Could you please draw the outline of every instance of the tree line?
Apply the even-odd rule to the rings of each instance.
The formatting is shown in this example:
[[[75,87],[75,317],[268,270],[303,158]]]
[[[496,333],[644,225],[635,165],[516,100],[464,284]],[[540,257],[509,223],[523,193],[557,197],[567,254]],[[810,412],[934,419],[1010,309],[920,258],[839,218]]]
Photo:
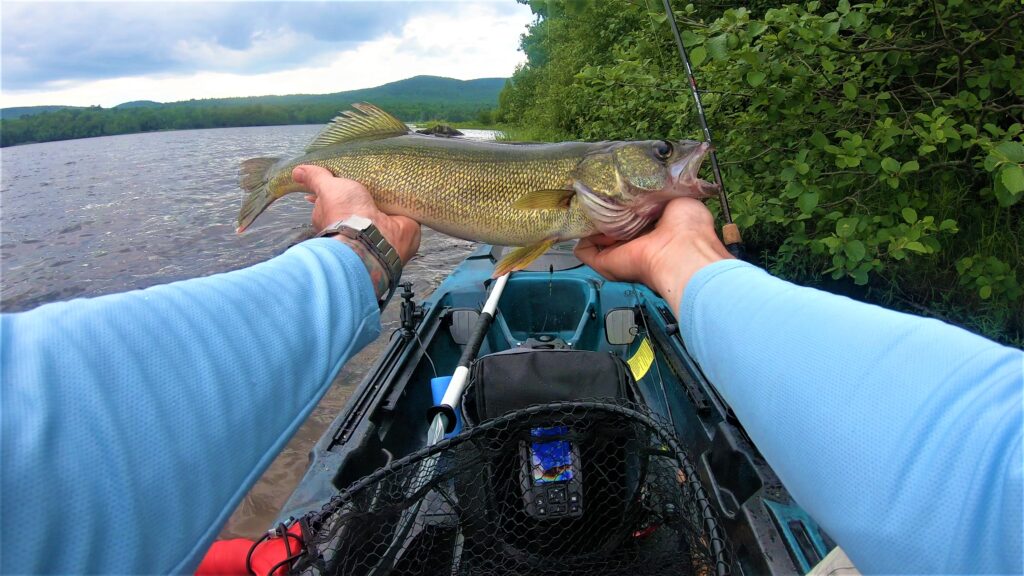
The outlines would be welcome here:
[[[1024,9],[1017,0],[881,0],[853,3],[847,0],[791,4],[762,0],[744,3],[674,3],[683,38],[695,68],[719,154],[735,220],[742,227],[751,259],[782,277],[843,292],[862,299],[950,320],[1007,343],[1024,344],[1024,33]],[[499,99],[498,120],[518,127],[518,134],[530,139],[586,139],[701,138],[687,79],[659,2],[622,0],[595,3],[572,0],[524,0],[538,17],[521,41],[528,60],[509,80]]]
[[[0,146],[164,130],[300,124],[325,124],[341,110],[347,108],[351,102],[340,101],[302,104],[199,105],[190,103],[107,109],[98,107],[65,109],[0,121]],[[402,99],[379,99],[373,102],[406,122],[419,122],[441,118],[454,122],[477,120],[490,120],[490,106],[476,102],[419,102]]]

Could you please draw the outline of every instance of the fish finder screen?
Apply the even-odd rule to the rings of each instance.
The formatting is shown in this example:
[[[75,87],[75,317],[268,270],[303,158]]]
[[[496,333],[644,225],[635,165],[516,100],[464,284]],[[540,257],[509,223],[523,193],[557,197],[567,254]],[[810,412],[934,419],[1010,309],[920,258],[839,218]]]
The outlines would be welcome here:
[[[535,439],[530,445],[532,476],[534,484],[541,484],[567,481],[573,479],[572,458],[572,450],[570,442],[566,440],[536,441],[541,438],[564,436],[569,431],[566,426],[546,428],[535,428],[531,430],[531,436]]]

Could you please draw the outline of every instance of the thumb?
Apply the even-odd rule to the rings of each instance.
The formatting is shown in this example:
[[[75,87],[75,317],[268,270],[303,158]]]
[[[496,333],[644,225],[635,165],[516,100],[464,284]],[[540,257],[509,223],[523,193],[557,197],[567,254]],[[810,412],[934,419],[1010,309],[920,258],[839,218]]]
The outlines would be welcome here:
[[[295,182],[304,186],[314,192],[317,192],[327,182],[334,176],[329,170],[322,167],[313,165],[300,165],[293,169],[292,178]]]

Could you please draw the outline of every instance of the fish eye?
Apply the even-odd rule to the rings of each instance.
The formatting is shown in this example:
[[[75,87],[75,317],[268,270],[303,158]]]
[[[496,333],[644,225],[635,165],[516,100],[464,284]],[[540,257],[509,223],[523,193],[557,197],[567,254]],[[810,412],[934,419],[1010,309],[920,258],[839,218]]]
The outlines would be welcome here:
[[[655,154],[659,159],[663,160],[667,160],[672,154],[674,149],[672,143],[668,141],[658,141],[654,146],[654,150]]]

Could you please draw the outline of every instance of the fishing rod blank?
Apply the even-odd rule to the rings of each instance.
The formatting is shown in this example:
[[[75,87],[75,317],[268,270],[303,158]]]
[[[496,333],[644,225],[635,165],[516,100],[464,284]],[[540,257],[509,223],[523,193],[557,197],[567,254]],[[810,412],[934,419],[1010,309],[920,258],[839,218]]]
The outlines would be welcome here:
[[[681,38],[669,0],[663,0],[666,16],[672,30],[677,47],[687,73],[689,84],[705,139],[711,147],[710,154],[710,159],[715,182],[719,188],[719,197],[722,213],[725,223],[722,229],[723,241],[731,254],[738,258],[742,257],[743,250],[742,239],[737,225],[733,223],[725,187],[721,174],[710,130],[707,123],[704,109],[700,97],[700,92],[696,84],[691,64]]]

